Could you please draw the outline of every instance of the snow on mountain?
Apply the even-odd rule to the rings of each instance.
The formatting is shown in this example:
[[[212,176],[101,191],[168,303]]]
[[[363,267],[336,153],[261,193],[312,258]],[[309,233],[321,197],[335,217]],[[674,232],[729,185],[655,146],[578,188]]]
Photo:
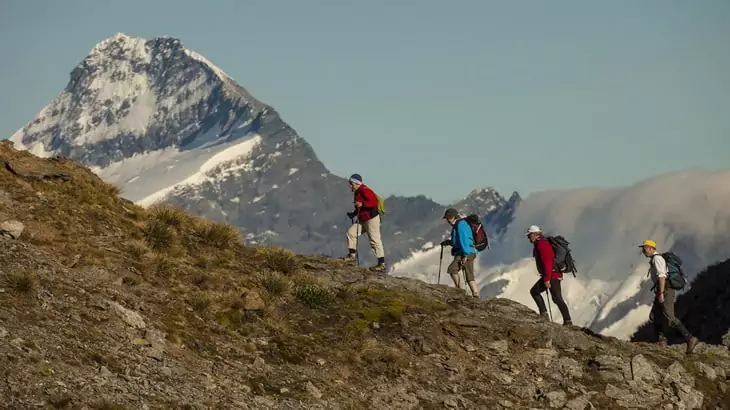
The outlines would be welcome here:
[[[352,194],[345,179],[331,174],[319,160],[311,146],[283,121],[274,108],[257,100],[220,68],[198,53],[185,48],[179,39],[164,36],[147,40],[120,33],[99,43],[71,73],[67,87],[31,121],[11,137],[16,148],[28,150],[39,156],[63,155],[88,166],[103,179],[120,187],[123,196],[145,206],[158,202],[173,204],[200,216],[231,223],[242,230],[248,244],[272,243],[306,254],[340,255],[346,253],[345,232],[350,222],[346,214],[352,207]],[[445,207],[421,195],[416,197],[392,196],[386,199],[387,214],[382,228],[388,261],[397,261],[442,235],[441,217]],[[460,204],[467,210],[485,215],[510,213],[502,209],[506,202],[494,189],[474,190]],[[374,261],[365,240],[360,248],[364,264]]]
[[[39,113],[38,117],[11,137],[11,141],[39,152],[68,156],[86,163],[103,167],[136,154],[143,154],[165,147],[199,145],[224,137],[235,138],[245,134],[254,119],[265,107],[215,66],[183,47],[178,39],[163,37],[148,41],[120,34],[96,45],[87,57],[72,71],[70,80],[65,90]],[[219,112],[214,121],[206,121],[210,115]]]
[[[648,237],[658,242],[661,251],[672,250],[681,256],[690,279],[705,266],[730,257],[730,174],[730,170],[715,172],[691,170],[657,176],[627,187],[608,189],[594,188],[540,192],[529,196],[521,202],[503,237],[491,249],[481,253],[477,260],[480,267],[477,275],[482,297],[507,297],[536,309],[528,290],[538,278],[531,255],[532,246],[524,236],[525,228],[536,223],[548,234],[560,234],[570,241],[578,268],[577,279],[570,275],[563,282],[563,291],[575,323],[615,337],[627,339],[648,316],[651,296],[646,283],[647,261],[639,252],[638,244]],[[414,255],[393,267],[398,275],[413,277],[432,283],[437,281],[440,246]],[[449,247],[444,252],[444,268],[450,260]],[[553,308],[554,320],[561,322],[559,313]],[[452,284],[443,272],[441,283]]]

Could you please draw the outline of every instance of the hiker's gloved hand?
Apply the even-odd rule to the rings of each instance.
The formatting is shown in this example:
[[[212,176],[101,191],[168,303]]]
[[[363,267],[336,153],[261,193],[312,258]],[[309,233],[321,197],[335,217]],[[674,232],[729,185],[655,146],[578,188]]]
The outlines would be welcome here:
[[[352,211],[353,212],[348,212],[347,215],[350,219],[356,218],[354,217],[358,214],[356,212]]]
[[[451,246],[452,244],[451,240],[449,239],[447,239],[443,241],[439,244],[443,247],[444,246]]]
[[[358,208],[362,207],[363,204],[360,202],[355,202],[354,205],[357,209]]]

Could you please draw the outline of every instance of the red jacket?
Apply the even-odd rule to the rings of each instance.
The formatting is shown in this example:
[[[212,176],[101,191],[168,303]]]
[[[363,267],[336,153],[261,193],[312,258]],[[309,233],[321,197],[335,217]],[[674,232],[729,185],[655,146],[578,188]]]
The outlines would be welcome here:
[[[358,213],[359,222],[364,222],[378,215],[378,200],[376,195],[370,188],[363,184],[354,192],[354,202],[361,202],[362,204]]]
[[[550,281],[551,279],[562,278],[562,273],[555,270],[554,262],[555,254],[553,248],[544,236],[540,236],[534,243],[533,256],[535,260],[538,272],[544,281]]]

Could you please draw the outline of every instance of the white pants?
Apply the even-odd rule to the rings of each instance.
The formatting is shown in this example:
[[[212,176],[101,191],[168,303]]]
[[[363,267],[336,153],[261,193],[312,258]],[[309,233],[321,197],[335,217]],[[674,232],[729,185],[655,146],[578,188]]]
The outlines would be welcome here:
[[[381,238],[380,226],[381,224],[381,218],[379,214],[376,217],[372,218],[365,222],[352,224],[347,231],[348,249],[357,249],[357,237],[365,233],[368,235],[370,246],[377,258],[384,257],[384,249]]]

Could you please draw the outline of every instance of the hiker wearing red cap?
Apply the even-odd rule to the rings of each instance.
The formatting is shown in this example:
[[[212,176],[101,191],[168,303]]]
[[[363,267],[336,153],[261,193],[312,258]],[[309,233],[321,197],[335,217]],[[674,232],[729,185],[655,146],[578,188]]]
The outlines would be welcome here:
[[[386,272],[386,268],[384,254],[384,249],[381,237],[380,227],[381,223],[381,216],[379,212],[379,200],[376,194],[367,186],[363,182],[362,177],[358,174],[353,174],[349,179],[350,188],[354,193],[354,211],[348,213],[348,217],[354,220],[356,216],[358,221],[353,223],[347,232],[348,252],[345,260],[355,260],[357,253],[357,238],[365,232],[368,236],[370,246],[378,260],[376,265],[369,269],[378,272]]]
[[[540,315],[545,318],[549,318],[546,306],[541,294],[549,289],[550,295],[560,311],[564,325],[571,326],[572,322],[568,308],[562,296],[561,283],[563,276],[557,267],[554,262],[555,256],[555,252],[551,244],[543,234],[541,229],[537,225],[532,225],[527,230],[525,234],[533,245],[533,254],[538,272],[541,277],[530,290],[531,295],[535,301],[538,307]]]
[[[689,332],[675,315],[676,290],[670,285],[674,282],[670,276],[683,275],[681,271],[681,261],[675,262],[678,258],[673,253],[657,254],[657,243],[652,240],[645,240],[640,246],[643,255],[649,259],[649,275],[654,283],[653,291],[655,295],[649,319],[653,323],[658,345],[667,346],[666,331],[672,328],[679,332],[684,338],[687,344],[686,353],[691,353],[698,343],[698,339]]]

